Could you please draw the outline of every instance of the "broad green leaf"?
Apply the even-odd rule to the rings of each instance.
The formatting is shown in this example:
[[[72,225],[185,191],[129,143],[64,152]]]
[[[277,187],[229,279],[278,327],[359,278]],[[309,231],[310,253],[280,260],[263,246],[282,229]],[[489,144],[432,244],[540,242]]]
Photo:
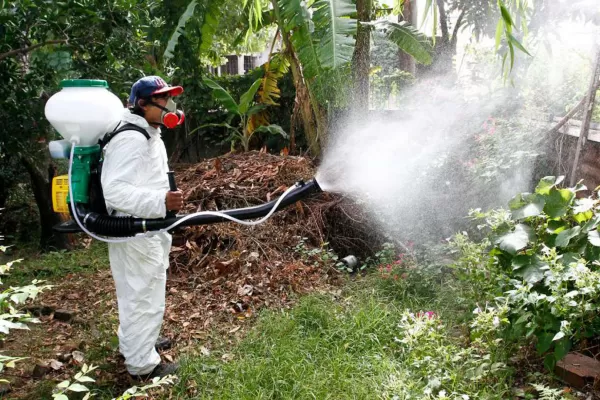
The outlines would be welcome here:
[[[185,11],[180,17],[177,25],[167,44],[167,46],[164,52],[163,57],[166,61],[174,56],[174,51],[177,44],[180,36],[184,33],[185,26],[192,16],[193,16],[195,8],[197,4],[197,0],[192,0],[188,5]]]
[[[239,108],[237,104],[228,92],[217,83],[212,80],[208,78],[203,78],[203,82],[210,88],[213,89],[213,94],[217,101],[221,102],[229,112],[237,114],[241,114]]]
[[[248,109],[246,113],[249,116],[253,115],[262,111],[268,107],[266,104],[256,104]]]
[[[570,350],[572,345],[571,341],[567,337],[563,337],[563,338],[556,342],[555,347],[554,355],[555,359],[555,361],[559,361],[565,357]]]
[[[200,53],[205,53],[210,51],[213,44],[214,37],[219,25],[219,21],[222,15],[221,6],[218,1],[210,1],[206,2],[203,2],[203,9],[202,16],[203,14],[202,26],[200,30],[201,38]]]
[[[538,336],[538,340],[536,346],[537,351],[540,355],[544,353],[550,349],[552,345],[553,341],[554,334],[549,332],[545,332],[539,335]]]
[[[64,394],[53,394],[53,400],[69,400],[67,396]]]
[[[298,0],[285,1],[279,0],[276,3],[278,7],[280,16],[279,21],[283,31],[289,33],[292,44],[301,63],[305,79],[310,81],[318,75],[322,69],[319,58],[318,51],[318,43],[313,39],[316,35],[315,28],[305,3]]]
[[[536,256],[532,255],[518,255],[513,258],[512,257],[511,263],[514,271],[515,270],[516,270],[524,267],[531,264],[533,259]]]
[[[546,197],[546,203],[544,208],[544,212],[551,218],[556,218],[561,217],[566,215],[573,200],[575,195],[573,192],[567,189],[563,189],[551,188],[549,193]]]
[[[581,230],[581,226],[575,226],[575,227],[563,231],[559,233],[556,239],[555,243],[557,247],[566,247],[568,246],[570,241],[579,234]]]
[[[547,176],[542,178],[535,189],[535,193],[542,194],[540,195],[545,195],[549,194],[550,190],[559,184],[564,180],[564,176],[559,176],[558,178],[554,176]]]
[[[356,14],[356,7],[351,0],[316,0],[311,6],[313,13],[312,18],[315,28],[315,33],[320,38],[318,46],[318,54],[320,63],[323,68],[336,68],[351,61],[355,46],[355,38],[357,27],[357,21],[349,16]]]
[[[92,378],[87,376],[83,376],[76,380],[79,382],[94,382],[96,381]]]
[[[597,202],[593,199],[589,198],[584,198],[580,199],[576,199],[574,203],[573,212],[575,214],[583,213],[588,211],[592,209],[596,203]]]
[[[373,26],[377,29],[382,29],[385,33],[388,39],[393,42],[403,51],[408,54],[421,64],[429,65],[432,61],[431,51],[432,47],[426,36],[421,33],[406,21],[400,22],[396,22],[385,20],[381,20],[368,24]]]
[[[549,355],[548,353],[544,359],[544,365],[547,370],[551,372],[553,372],[557,362],[554,354],[550,353]]]
[[[593,230],[593,231],[588,232],[588,240],[593,246],[600,247],[600,235],[598,231],[597,230]]]
[[[532,314],[528,312],[522,315],[515,321],[515,325],[519,325],[524,323],[528,321],[530,318]]]
[[[78,383],[72,383],[67,389],[67,390],[75,392],[85,392],[89,391],[89,389],[83,385],[82,385]]]
[[[529,242],[535,239],[535,234],[532,229],[528,226],[523,224],[518,224],[513,231],[500,237],[496,239],[496,243],[500,249],[514,255],[520,250],[521,250],[527,246]]]
[[[289,136],[280,126],[275,124],[270,124],[272,125],[262,126],[256,129],[255,132],[265,132],[271,134],[277,135],[278,134],[282,136],[287,139]]]
[[[561,255],[561,259],[563,264],[567,266],[571,264],[571,263],[578,262],[578,260],[582,257],[577,253],[568,252]]]
[[[574,216],[575,221],[580,224],[589,220],[594,216],[593,211],[589,210],[588,211],[576,214]]]
[[[241,95],[240,99],[239,110],[240,114],[246,114],[261,84],[263,78],[258,78],[252,85],[245,93]]]
[[[65,380],[61,382],[56,386],[56,387],[60,389],[67,388],[69,386],[70,382],[69,380]]]
[[[588,221],[583,225],[582,229],[584,232],[588,232],[589,231],[597,228],[597,227],[600,223],[600,215],[597,215]]]
[[[509,203],[509,205],[513,219],[517,220],[540,215],[543,211],[545,200],[543,196],[537,194],[523,193],[515,196]]]
[[[547,264],[539,260],[537,256],[529,256],[529,258],[521,260],[521,262],[525,261],[526,262],[521,269],[518,269],[515,273],[516,276],[520,276],[527,282],[531,284],[536,284],[544,278],[544,270],[548,268]]]
[[[548,233],[552,233],[557,234],[563,231],[569,226],[565,221],[559,220],[552,220],[548,222],[548,225],[546,230]]]

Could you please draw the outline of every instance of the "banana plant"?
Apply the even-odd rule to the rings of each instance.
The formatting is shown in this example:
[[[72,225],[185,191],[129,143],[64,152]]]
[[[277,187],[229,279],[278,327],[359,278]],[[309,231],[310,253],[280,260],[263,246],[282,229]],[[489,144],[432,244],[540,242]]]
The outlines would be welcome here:
[[[224,123],[202,125],[196,129],[209,126],[218,126],[227,128],[231,133],[230,137],[226,139],[231,141],[233,145],[237,140],[241,143],[245,152],[249,151],[251,139],[255,133],[262,132],[276,135],[278,134],[287,139],[289,135],[278,125],[273,124],[256,127],[251,123],[251,117],[265,109],[267,105],[258,103],[254,100],[258,90],[264,80],[261,78],[257,79],[252,85],[248,91],[241,95],[239,101],[235,101],[229,92],[228,92],[216,82],[208,78],[203,78],[203,82],[212,90],[213,97],[230,113],[228,120]],[[239,126],[235,127],[230,125],[235,117],[239,117],[240,121]]]
[[[276,25],[282,40],[283,48],[279,55],[285,55],[290,66],[297,94],[295,111],[299,112],[309,144],[311,153],[316,156],[320,150],[319,140],[326,137],[326,122],[322,121],[323,111],[318,103],[313,89],[319,76],[326,71],[338,68],[351,62],[356,46],[355,38],[358,25],[363,23],[354,18],[357,10],[354,0],[315,0],[311,1],[289,0],[271,0],[271,11],[260,10],[262,16],[260,28],[272,24]],[[427,39],[413,28],[398,24],[381,22],[373,27],[387,31],[390,39],[419,62],[426,64],[431,62],[431,47]],[[257,10],[260,6],[256,2],[247,1],[248,31],[254,29],[249,20],[260,14]]]

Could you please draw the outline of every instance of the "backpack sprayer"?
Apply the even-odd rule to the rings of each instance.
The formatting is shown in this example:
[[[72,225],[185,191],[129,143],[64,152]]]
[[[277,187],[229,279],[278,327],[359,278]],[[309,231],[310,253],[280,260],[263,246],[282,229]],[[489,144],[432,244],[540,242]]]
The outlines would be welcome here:
[[[107,242],[125,242],[139,237],[150,236],[160,232],[169,231],[179,226],[203,225],[231,221],[247,225],[256,225],[264,222],[274,213],[302,199],[323,191],[316,180],[312,179],[306,182],[300,181],[285,191],[278,199],[258,206],[222,211],[203,211],[185,215],[169,215],[165,218],[150,219],[122,216],[111,216],[105,210],[104,199],[101,192],[99,170],[102,160],[101,139],[109,132],[114,133],[120,122],[124,109],[120,100],[108,90],[108,82],[101,80],[65,80],[61,82],[62,90],[51,97],[46,104],[45,111],[46,118],[64,139],[50,142],[49,149],[53,158],[69,158],[69,171],[67,176],[61,176],[53,178],[52,189],[53,207],[55,212],[69,212],[74,219],[54,226],[55,231],[62,233],[84,232],[96,239]],[[173,173],[169,172],[170,191],[177,190]],[[245,221],[259,218],[254,221]]]

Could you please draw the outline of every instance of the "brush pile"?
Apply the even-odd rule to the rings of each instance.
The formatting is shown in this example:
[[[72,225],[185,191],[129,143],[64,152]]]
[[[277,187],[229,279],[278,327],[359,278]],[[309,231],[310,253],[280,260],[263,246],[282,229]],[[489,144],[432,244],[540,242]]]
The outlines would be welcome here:
[[[322,244],[328,242],[330,247],[340,258],[350,254],[365,256],[378,249],[382,241],[368,225],[366,217],[355,205],[339,196],[324,193],[275,213],[266,223],[253,227],[249,227],[233,223],[225,223],[185,228],[174,234],[174,246],[171,253],[170,293],[186,293],[181,305],[167,300],[172,308],[184,307],[190,312],[190,303],[196,303],[197,317],[206,324],[208,315],[216,316],[228,315],[234,320],[245,319],[263,305],[286,306],[291,291],[299,293],[322,289],[336,282],[340,274],[331,260],[324,261]],[[203,210],[221,210],[258,205],[277,198],[291,185],[301,179],[308,180],[314,176],[315,168],[305,157],[277,156],[259,152],[241,154],[231,154],[192,165],[178,165],[176,174],[178,186],[184,193],[186,204],[181,213],[190,213]],[[180,316],[183,310],[171,309],[166,313]]]

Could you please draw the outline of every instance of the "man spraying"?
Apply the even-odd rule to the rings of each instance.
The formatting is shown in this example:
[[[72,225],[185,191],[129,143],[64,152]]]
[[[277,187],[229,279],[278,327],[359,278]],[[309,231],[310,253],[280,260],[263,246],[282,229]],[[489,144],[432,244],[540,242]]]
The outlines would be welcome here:
[[[183,113],[177,110],[172,98],[181,94],[184,88],[178,86],[169,86],[161,77],[149,76],[139,80],[132,86],[128,107],[115,131],[120,130],[105,146],[101,180],[106,206],[109,213],[116,216],[133,216],[143,218],[161,218],[166,216],[168,211],[179,211],[183,205],[182,191],[169,191],[167,156],[165,146],[161,138],[160,125],[172,128],[183,122]],[[157,349],[169,345],[168,340],[159,338],[165,307],[166,270],[169,264],[169,256],[172,240],[170,233],[162,232],[155,235],[123,243],[109,243],[109,258],[116,289],[120,324],[118,331],[120,353],[124,356],[127,370],[134,378],[145,379],[173,374],[178,368],[177,364],[162,363]]]

